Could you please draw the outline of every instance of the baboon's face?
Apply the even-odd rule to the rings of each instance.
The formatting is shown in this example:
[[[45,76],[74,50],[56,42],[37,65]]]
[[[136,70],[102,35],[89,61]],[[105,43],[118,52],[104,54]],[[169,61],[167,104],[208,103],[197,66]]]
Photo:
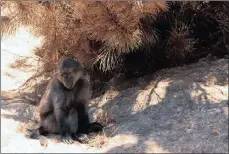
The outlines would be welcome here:
[[[64,60],[59,64],[59,69],[58,78],[63,85],[68,89],[72,89],[80,78],[81,78],[82,74],[82,68],[80,64],[75,61],[76,60],[70,59],[69,58]]]

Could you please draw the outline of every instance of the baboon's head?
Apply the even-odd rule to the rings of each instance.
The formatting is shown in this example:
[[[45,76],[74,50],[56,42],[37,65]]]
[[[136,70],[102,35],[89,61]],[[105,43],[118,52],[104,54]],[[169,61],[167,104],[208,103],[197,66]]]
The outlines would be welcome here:
[[[76,60],[72,58],[64,58],[59,62],[58,67],[58,78],[61,83],[68,89],[72,89],[80,78],[83,76],[83,69],[80,63]]]

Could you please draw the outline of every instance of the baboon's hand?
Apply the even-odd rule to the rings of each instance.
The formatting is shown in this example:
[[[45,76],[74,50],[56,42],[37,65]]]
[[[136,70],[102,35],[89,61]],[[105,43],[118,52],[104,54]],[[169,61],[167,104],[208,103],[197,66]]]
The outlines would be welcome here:
[[[73,144],[74,142],[74,141],[70,135],[65,135],[67,136],[62,136],[62,142],[63,142],[67,144]]]

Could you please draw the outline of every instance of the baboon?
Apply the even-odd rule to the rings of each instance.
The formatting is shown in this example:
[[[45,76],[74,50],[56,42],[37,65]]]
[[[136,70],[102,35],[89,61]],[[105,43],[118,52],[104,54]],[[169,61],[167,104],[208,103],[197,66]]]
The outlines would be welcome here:
[[[88,139],[86,135],[92,132],[98,132],[102,130],[103,126],[99,123],[95,122],[93,123],[89,123],[88,108],[88,104],[90,96],[90,84],[89,80],[86,76],[83,67],[76,59],[64,57],[59,63],[57,69],[57,73],[52,79],[49,83],[39,105],[40,126],[37,130],[40,135],[46,135],[49,133],[56,134],[60,134],[61,138],[64,143],[72,144],[74,140],[82,141],[85,140],[85,135],[87,141]],[[29,137],[33,138],[33,134]]]

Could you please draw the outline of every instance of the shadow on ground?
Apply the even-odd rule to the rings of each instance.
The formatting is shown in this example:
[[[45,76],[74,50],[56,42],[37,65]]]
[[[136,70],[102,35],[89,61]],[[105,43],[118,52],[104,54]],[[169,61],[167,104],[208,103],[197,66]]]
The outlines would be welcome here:
[[[119,126],[118,132],[114,133],[114,137],[123,134],[134,137],[130,143],[121,138],[110,142],[116,142],[121,145],[115,146],[107,146],[106,152],[110,153],[139,152],[215,152],[228,152],[228,68],[227,59],[213,62],[204,62],[183,67],[173,68],[169,70],[164,70],[159,72],[154,75],[134,80],[135,83],[128,82],[112,88],[109,93],[115,93],[116,95],[110,99],[110,94],[101,98],[97,105],[103,111],[107,112],[113,107],[117,107],[112,111],[115,116],[116,123],[113,127]],[[126,88],[124,91],[122,87]],[[151,79],[150,83],[148,79]]]

